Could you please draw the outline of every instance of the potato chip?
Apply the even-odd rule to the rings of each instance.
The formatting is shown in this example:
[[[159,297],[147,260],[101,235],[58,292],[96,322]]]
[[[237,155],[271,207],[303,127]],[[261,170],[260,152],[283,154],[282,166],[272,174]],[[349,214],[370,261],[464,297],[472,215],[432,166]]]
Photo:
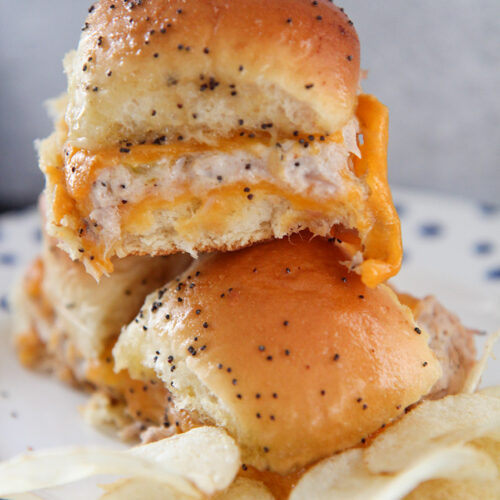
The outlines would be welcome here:
[[[290,500],[307,500],[311,499],[322,500],[332,499],[339,500],[394,500],[401,499],[421,483],[430,479],[443,477],[450,478],[472,478],[486,481],[494,479],[497,475],[497,468],[489,456],[471,446],[461,445],[448,447],[442,447],[425,455],[421,455],[420,459],[404,470],[396,474],[391,475],[373,474],[367,468],[364,462],[362,449],[354,449],[329,458],[324,460],[312,468],[303,476],[290,496]]]
[[[185,433],[124,451],[92,448],[74,448],[59,450],[32,452],[19,456],[0,465],[0,495],[8,495],[57,486],[92,476],[104,474],[159,479],[178,494],[182,494],[197,498],[201,496],[200,491],[206,494],[212,494],[229,486],[235,477],[240,465],[239,450],[233,439],[222,430],[214,427],[199,427]]]
[[[264,484],[254,480],[238,477],[227,490],[216,495],[213,500],[274,500],[274,497]]]
[[[499,500],[500,496],[500,480],[464,480],[456,481],[438,479],[423,483],[411,493],[405,497],[405,500]]]
[[[384,484],[384,478],[370,474],[363,463],[361,449],[353,449],[323,460],[306,472],[299,481],[291,493],[289,500],[306,500],[312,498],[319,500],[337,498],[341,499],[352,493],[352,498],[357,499],[359,494],[365,494],[358,488],[368,490]]]
[[[154,480],[150,478],[135,478],[131,479],[123,479],[114,483],[102,486],[106,492],[101,496],[99,500],[135,500],[139,499],[156,500],[191,500],[199,497],[194,497],[178,493],[170,488],[168,483]]]
[[[440,400],[425,401],[379,435],[366,450],[364,458],[369,469],[372,473],[394,473],[408,467],[423,454],[445,446],[467,442],[483,436],[497,436],[500,430],[500,398],[490,390],[471,394],[460,394],[446,397]]]
[[[489,396],[500,398],[500,385],[496,386],[492,386],[481,389],[480,393]]]
[[[156,480],[140,478],[134,478],[130,479],[123,479],[108,485],[101,486],[106,492],[101,496],[99,500],[135,500],[142,498],[149,500],[192,500],[194,497],[179,494],[170,490],[168,485],[160,480]],[[274,500],[274,497],[264,485],[260,482],[245,478],[237,478],[226,490],[219,493],[212,497],[213,500]]]
[[[128,453],[136,457],[151,460],[157,463],[168,464],[169,470],[180,476],[185,476],[197,486],[199,490],[207,494],[212,494],[216,491],[223,490],[229,486],[238,472],[240,464],[240,451],[234,441],[225,431],[215,427],[199,427],[182,434],[176,435],[166,439],[130,449]],[[164,442],[168,442],[168,446],[164,446]]]
[[[469,393],[475,392],[478,387],[481,380],[481,377],[486,368],[489,358],[493,356],[493,348],[495,344],[500,338],[500,330],[497,331],[489,336],[486,341],[481,359],[477,361],[473,368],[470,371],[463,385],[462,392]]]
[[[498,469],[500,475],[500,440],[496,439],[486,438],[482,438],[472,441],[470,444],[476,447],[490,456],[496,465]]]
[[[9,499],[10,500],[43,500],[42,498],[34,494],[30,493],[20,493],[22,494],[11,495]]]

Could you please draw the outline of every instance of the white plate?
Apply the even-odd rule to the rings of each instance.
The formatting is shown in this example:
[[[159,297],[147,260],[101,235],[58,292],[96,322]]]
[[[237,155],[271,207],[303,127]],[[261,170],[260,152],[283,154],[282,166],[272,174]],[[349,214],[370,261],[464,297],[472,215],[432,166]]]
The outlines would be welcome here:
[[[500,209],[460,199],[430,193],[399,188],[394,190],[394,200],[400,212],[403,228],[403,238],[405,246],[405,258],[402,270],[394,282],[399,288],[417,295],[435,294],[446,306],[457,313],[466,325],[491,333],[500,327]],[[16,279],[30,260],[37,254],[40,244],[39,220],[35,212],[31,211],[0,217],[0,461],[23,451],[63,445],[94,444],[119,447],[123,445],[85,425],[77,408],[86,401],[86,396],[69,388],[50,378],[24,370],[18,364],[11,346],[8,323],[8,294]],[[500,384],[500,362],[491,362],[483,379],[483,385]],[[89,498],[87,489],[72,490],[72,498]],[[484,338],[479,337],[478,345],[481,349]],[[500,357],[500,345],[495,351]]]

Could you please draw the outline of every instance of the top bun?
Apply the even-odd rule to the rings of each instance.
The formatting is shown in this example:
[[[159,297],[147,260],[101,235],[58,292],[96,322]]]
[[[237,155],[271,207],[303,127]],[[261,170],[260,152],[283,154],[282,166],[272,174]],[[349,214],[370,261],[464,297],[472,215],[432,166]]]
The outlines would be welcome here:
[[[103,0],[90,7],[77,52],[69,55],[65,62],[69,83],[69,104],[66,115],[70,143],[90,149],[99,148],[122,141],[151,141],[164,136],[168,139],[181,136],[205,142],[232,135],[239,131],[265,128],[285,135],[297,130],[309,133],[331,133],[340,129],[353,115],[359,78],[359,42],[352,24],[343,11],[328,1],[290,0],[286,2],[270,2],[266,0],[149,0],[123,1]]]

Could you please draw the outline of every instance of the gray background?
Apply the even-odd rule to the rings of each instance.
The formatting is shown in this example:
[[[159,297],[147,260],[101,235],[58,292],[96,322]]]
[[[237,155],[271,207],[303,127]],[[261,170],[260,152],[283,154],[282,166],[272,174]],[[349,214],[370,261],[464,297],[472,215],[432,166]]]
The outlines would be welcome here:
[[[369,70],[369,75],[363,86],[366,91],[372,92],[389,106],[391,114],[389,164],[391,182],[407,186],[424,187],[463,195],[485,201],[499,203],[500,193],[500,0],[397,0],[374,1],[360,0],[338,0],[354,22],[361,40],[363,67]],[[61,93],[66,88],[61,61],[65,52],[76,46],[88,6],[89,0],[0,0],[0,210],[32,203],[43,186],[42,177],[37,168],[32,140],[50,134],[51,124],[42,105],[43,100]]]

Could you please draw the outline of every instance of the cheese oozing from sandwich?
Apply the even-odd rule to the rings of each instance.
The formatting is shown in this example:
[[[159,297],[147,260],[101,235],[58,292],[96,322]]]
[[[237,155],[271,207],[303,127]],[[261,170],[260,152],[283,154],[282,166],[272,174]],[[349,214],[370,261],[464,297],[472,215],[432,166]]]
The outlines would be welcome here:
[[[266,133],[246,133],[244,137],[221,139],[215,144],[179,141],[167,144],[133,145],[93,152],[63,145],[64,127],[41,146],[41,165],[46,174],[49,205],[49,232],[59,238],[61,247],[75,259],[83,260],[88,270],[98,279],[102,273],[112,273],[111,257],[135,254],[161,255],[182,251],[196,255],[199,251],[232,250],[262,240],[281,237],[306,228],[317,235],[342,237],[342,231],[331,231],[334,226],[356,231],[358,237],[351,256],[351,266],[361,274],[365,282],[372,287],[398,272],[402,256],[399,220],[391,200],[386,171],[387,109],[371,96],[361,95],[355,117],[337,134],[278,139]],[[57,154],[61,147],[65,154]]]

